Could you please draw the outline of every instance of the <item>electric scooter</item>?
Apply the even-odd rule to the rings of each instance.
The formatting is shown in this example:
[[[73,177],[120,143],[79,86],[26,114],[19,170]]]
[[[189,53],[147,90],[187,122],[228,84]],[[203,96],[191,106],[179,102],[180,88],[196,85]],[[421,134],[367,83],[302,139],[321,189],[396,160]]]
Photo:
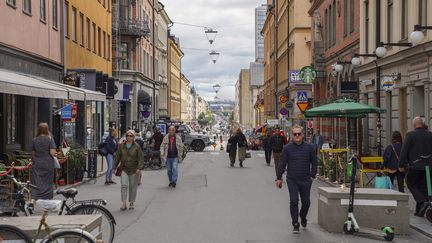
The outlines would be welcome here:
[[[360,232],[360,227],[357,222],[354,213],[354,198],[356,181],[357,163],[357,158],[354,154],[350,159],[352,166],[352,171],[350,179],[350,191],[349,198],[348,217],[343,226],[343,232],[347,234],[353,234],[358,233],[361,237],[361,233],[365,233],[369,235],[384,237],[385,241],[392,241],[394,238],[394,228],[389,226],[383,227],[379,230],[369,229],[363,229]]]
[[[425,168],[427,184],[428,201],[424,205],[422,210],[425,212],[424,215],[427,220],[432,223],[432,193],[431,174],[431,170],[432,164],[431,166],[432,155],[427,155],[429,156],[420,156],[420,159],[413,161],[413,164],[417,163],[422,162]]]

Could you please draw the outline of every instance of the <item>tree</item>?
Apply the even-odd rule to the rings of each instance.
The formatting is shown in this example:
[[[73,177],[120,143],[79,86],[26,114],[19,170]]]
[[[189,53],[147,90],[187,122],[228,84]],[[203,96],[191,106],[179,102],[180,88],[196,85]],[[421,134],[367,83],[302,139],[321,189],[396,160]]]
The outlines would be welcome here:
[[[205,126],[209,123],[208,122],[206,118],[206,114],[204,114],[203,112],[199,114],[198,119],[198,124],[200,124],[201,126]]]

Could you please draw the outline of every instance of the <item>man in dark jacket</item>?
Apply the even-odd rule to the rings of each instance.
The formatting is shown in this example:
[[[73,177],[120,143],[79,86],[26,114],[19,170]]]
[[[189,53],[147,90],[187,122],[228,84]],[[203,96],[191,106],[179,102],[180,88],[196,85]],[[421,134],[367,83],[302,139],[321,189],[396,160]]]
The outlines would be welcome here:
[[[156,131],[152,137],[150,138],[149,143],[151,144],[154,139],[153,151],[159,151],[164,137],[161,132],[160,128],[156,128]]]
[[[428,131],[422,118],[416,117],[413,122],[414,131],[408,132],[404,141],[401,153],[401,165],[402,169],[409,165],[409,170],[407,176],[407,185],[413,196],[416,201],[416,209],[415,216],[424,217],[425,210],[424,206],[427,199],[427,194],[426,190],[427,186],[424,164],[420,163],[412,164],[413,161],[420,159],[420,156],[425,156],[432,153],[432,133]]]
[[[293,227],[293,233],[299,233],[300,227],[298,220],[299,216],[298,203],[300,194],[302,206],[300,211],[301,225],[306,228],[307,224],[307,215],[310,205],[310,192],[313,180],[315,179],[317,171],[317,157],[314,146],[304,142],[304,137],[303,128],[297,125],[292,128],[293,142],[290,143],[283,148],[282,159],[279,166],[277,175],[276,186],[280,188],[282,187],[282,176],[287,168],[287,181],[290,197],[290,210]]]
[[[276,128],[274,132],[274,135],[272,135],[270,142],[271,149],[273,153],[273,159],[274,159],[276,175],[277,175],[280,161],[280,157],[283,149],[283,147],[286,143],[286,141],[284,137],[280,134],[280,129],[278,128]]]
[[[270,140],[271,142],[271,135],[272,131],[269,130],[263,140],[263,146],[265,153],[265,159],[268,166],[270,166],[272,150]]]

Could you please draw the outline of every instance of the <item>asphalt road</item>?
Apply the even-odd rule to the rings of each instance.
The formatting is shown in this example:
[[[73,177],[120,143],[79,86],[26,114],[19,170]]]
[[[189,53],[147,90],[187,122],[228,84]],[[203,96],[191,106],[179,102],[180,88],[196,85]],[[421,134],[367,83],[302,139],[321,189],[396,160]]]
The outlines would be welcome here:
[[[383,241],[339,234],[330,234],[321,229],[317,223],[317,187],[327,185],[315,180],[312,191],[312,204],[309,216],[309,223],[308,228],[297,235],[292,234],[292,229],[289,211],[289,197],[286,186],[281,189],[274,187],[274,167],[265,166],[263,152],[252,152],[252,158],[245,161],[245,168],[239,168],[237,163],[235,168],[230,168],[227,154],[223,152],[207,152],[189,153],[184,163],[180,165],[180,176],[177,187],[173,189],[168,187],[166,171],[145,171],[143,177],[143,183],[139,188],[135,210],[120,212],[120,185],[105,186],[103,177],[96,182],[80,186],[78,198],[82,199],[95,198],[103,198],[109,201],[108,209],[113,212],[118,224],[116,230],[116,242],[185,243],[250,243],[321,242],[378,242]],[[396,236],[394,242],[431,242],[431,238],[426,238],[412,230],[412,234],[408,236]]]

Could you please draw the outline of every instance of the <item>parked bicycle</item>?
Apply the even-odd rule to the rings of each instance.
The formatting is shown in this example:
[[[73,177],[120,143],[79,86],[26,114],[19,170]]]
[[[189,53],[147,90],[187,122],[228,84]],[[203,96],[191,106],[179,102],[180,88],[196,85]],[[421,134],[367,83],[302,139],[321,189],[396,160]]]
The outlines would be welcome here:
[[[55,194],[64,196],[62,197],[59,215],[65,214],[66,215],[91,215],[93,214],[102,215],[101,231],[102,229],[103,242],[113,243],[115,235],[115,228],[116,222],[113,215],[111,214],[109,210],[104,207],[107,203],[106,200],[100,199],[82,200],[80,201],[74,200],[78,193],[78,190],[74,188],[62,189],[56,191]],[[19,216],[18,213],[21,212],[26,216],[31,216],[34,212],[34,206],[30,199],[30,188],[37,188],[29,182],[18,182],[15,177],[8,175],[6,177],[10,179],[17,187],[17,191],[14,196],[15,203],[14,204],[14,211],[13,216]]]
[[[144,154],[144,169],[158,170],[162,169],[162,162],[160,156],[160,151],[154,150],[152,145],[146,145],[143,150]]]
[[[36,235],[31,239],[25,232],[18,228],[13,226],[7,225],[0,225],[0,241],[7,241],[31,243],[39,242],[46,243],[61,243],[65,242],[90,243],[98,243],[95,237],[85,230],[81,229],[82,225],[68,225],[67,228],[63,227],[59,228],[55,226],[53,227],[49,226],[47,222],[47,217],[49,212],[54,212],[59,210],[62,204],[62,200],[37,200],[36,203],[37,206],[42,209],[42,214],[41,218]],[[47,234],[46,235],[41,242],[39,239],[39,237],[43,231]]]

